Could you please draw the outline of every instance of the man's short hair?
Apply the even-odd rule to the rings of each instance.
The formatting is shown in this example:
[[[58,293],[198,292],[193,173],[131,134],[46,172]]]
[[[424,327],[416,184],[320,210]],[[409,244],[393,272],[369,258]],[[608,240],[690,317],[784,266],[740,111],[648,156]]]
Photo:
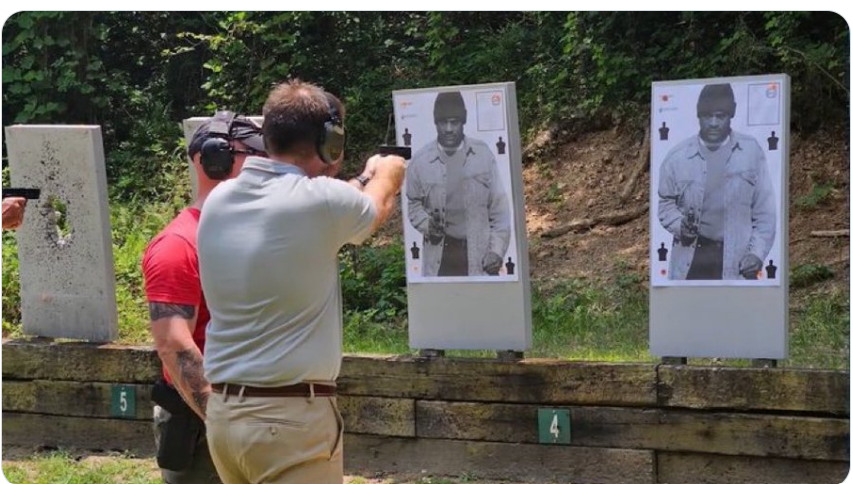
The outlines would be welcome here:
[[[341,122],[343,121],[344,108],[339,99],[316,85],[296,79],[276,85],[268,96],[263,108],[264,121],[263,132],[268,153],[279,154],[295,149],[315,145],[326,122],[330,120],[332,107],[336,110]]]
[[[730,84],[725,83],[723,84],[709,84],[704,86],[699,96],[697,103],[697,116],[701,116],[717,112],[727,113],[730,117],[734,117],[736,110],[736,105],[733,90]]]
[[[250,119],[243,116],[239,116],[229,111],[218,111],[210,118],[204,121],[194,133],[188,146],[188,154],[191,159],[195,154],[200,152],[205,141],[212,138],[222,138],[231,141],[239,140],[250,148],[262,152],[266,152],[261,127],[256,123]],[[226,123],[233,117],[228,135],[223,136],[221,133],[211,131],[214,122],[222,122]]]
[[[456,118],[461,119],[464,124],[467,119],[467,113],[462,95],[459,91],[453,91],[449,92],[442,92],[437,95],[434,106],[434,120],[436,122],[451,118]]]

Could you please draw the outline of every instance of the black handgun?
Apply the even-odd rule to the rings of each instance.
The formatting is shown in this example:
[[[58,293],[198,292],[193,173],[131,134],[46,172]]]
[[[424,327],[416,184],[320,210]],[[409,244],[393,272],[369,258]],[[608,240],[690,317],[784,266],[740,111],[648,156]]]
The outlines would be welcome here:
[[[151,398],[153,402],[165,409],[172,415],[182,415],[192,413],[192,411],[175,388],[166,383],[163,379],[158,379],[153,386],[151,392]]]
[[[170,414],[168,420],[157,422],[160,443],[157,450],[157,462],[159,467],[174,471],[181,471],[186,469],[193,460],[199,435],[204,433],[204,423],[190,408],[175,389],[160,379],[153,386],[151,392],[151,399]]]
[[[12,188],[2,187],[2,198],[15,197],[19,197],[24,198],[29,200],[40,199],[40,189],[36,188]]]
[[[399,156],[406,160],[411,159],[411,147],[404,146],[386,145],[380,145],[379,148],[378,154],[383,155],[390,155]]]

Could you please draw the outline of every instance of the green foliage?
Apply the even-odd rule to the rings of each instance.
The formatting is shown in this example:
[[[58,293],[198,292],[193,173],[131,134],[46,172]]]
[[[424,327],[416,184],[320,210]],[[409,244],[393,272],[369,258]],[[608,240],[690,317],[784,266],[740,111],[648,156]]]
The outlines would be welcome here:
[[[808,194],[799,197],[795,199],[794,204],[795,207],[806,209],[813,209],[815,208],[830,197],[834,189],[834,185],[831,183],[813,183],[811,189]]]
[[[792,120],[799,129],[807,129],[832,122],[836,119],[844,119],[849,113],[850,62],[849,41],[849,30],[844,19],[834,12],[764,12],[763,47],[772,57],[778,72],[785,72],[792,76]]]
[[[789,286],[792,288],[802,288],[824,281],[831,279],[834,275],[831,269],[823,265],[815,264],[802,264],[792,268]]]
[[[417,479],[414,484],[457,484],[456,480],[445,477],[424,476]],[[459,482],[468,482],[461,479]]]
[[[365,311],[345,311],[343,329],[343,351],[354,353],[406,354],[410,353],[408,345],[408,330],[405,320],[377,322],[377,310],[370,309]]]
[[[803,130],[847,120],[849,100],[849,33],[843,17],[826,12],[107,12],[20,12],[11,17],[3,28],[3,123],[96,123],[103,126],[108,153],[118,145],[148,148],[156,138],[168,154],[176,145],[179,120],[224,108],[258,114],[270,86],[293,76],[315,82],[340,95],[347,107],[348,151],[351,159],[362,159],[384,140],[392,89],[504,81],[516,81],[522,126],[528,134],[554,122],[587,124],[601,118],[635,117],[647,111],[651,81],[659,80],[783,72],[793,77],[793,122]],[[111,156],[109,167],[111,179],[126,172],[126,159]],[[169,128],[139,122],[160,118]]]
[[[168,107],[161,102],[145,94],[128,102],[137,107],[147,106],[147,112],[137,120],[134,130],[119,142],[107,155],[107,173],[109,181],[110,198],[118,200],[137,200],[141,203],[148,201],[167,201],[176,205],[187,204],[191,197],[191,191],[185,145],[179,123],[168,120]]]
[[[578,115],[594,115],[602,110],[616,116],[649,103],[649,86],[652,81],[661,80],[786,72],[793,78],[793,121],[804,129],[833,120],[844,122],[849,101],[849,63],[848,30],[843,19],[835,14],[790,12],[766,13],[742,12],[640,12],[604,13],[568,13],[562,27],[560,67],[551,88],[558,89],[566,104],[576,110]],[[836,106],[825,102],[836,98]]]
[[[17,333],[21,315],[20,310],[20,285],[18,271],[17,247],[14,232],[3,231],[2,236],[2,327],[3,335],[13,335]],[[10,175],[8,167],[2,167],[2,186],[9,186]]]
[[[560,356],[578,359],[647,359],[647,300],[637,274],[622,274],[606,286],[594,285],[582,280],[568,280],[549,285],[533,283],[533,313],[534,343],[530,356]],[[356,254],[352,248],[342,253],[341,279],[345,311],[344,332],[344,346],[346,351],[376,353],[409,353],[405,315],[406,302],[403,247],[396,243],[378,247],[361,247]],[[451,352],[450,356],[486,356],[494,352]]]
[[[114,204],[111,210],[112,245],[116,282],[116,299],[117,303],[120,341],[131,343],[149,342],[147,305],[145,299],[141,266],[142,255],[149,240],[159,232],[184,206],[167,203],[156,204]]]
[[[96,110],[105,108],[109,105],[107,71],[97,52],[97,41],[102,40],[107,29],[106,25],[95,21],[95,14],[88,12],[19,12],[8,19],[3,31],[3,85],[4,125],[10,122],[19,123],[55,122],[59,119],[80,122],[94,121]]]
[[[165,45],[174,41],[176,31],[199,28],[199,14],[159,12],[19,12],[8,19],[3,29],[3,124],[22,123],[53,123],[98,124],[102,126],[108,148],[134,130],[140,117],[148,112],[149,104],[139,101],[141,96],[152,93],[162,104],[184,106],[194,100],[193,95],[198,90],[187,90],[183,81],[192,81],[193,63],[184,57],[177,60],[159,54]],[[168,113],[173,120],[186,114],[185,109]]]
[[[552,203],[561,206],[564,201],[563,196],[564,190],[557,181],[552,181],[548,186],[543,196],[543,200],[548,203]]]
[[[792,308],[791,314],[792,318],[790,341],[790,358],[786,363],[800,367],[833,368],[849,368],[850,317],[849,292],[840,290],[822,291],[807,295],[799,306]]]
[[[407,305],[405,271],[405,261],[402,243],[397,242],[384,246],[368,246],[358,247],[350,246],[341,252],[340,260],[341,270],[341,284],[344,303],[344,310],[348,313],[369,313],[371,319],[378,323],[398,323],[405,319]]]
[[[63,239],[69,236],[71,232],[71,228],[67,219],[67,207],[65,203],[58,198],[51,195],[48,199],[48,205],[54,212],[56,218],[55,222],[58,238]]]
[[[20,280],[18,270],[17,245],[14,236],[11,232],[4,231],[2,236],[2,326],[4,335],[8,334],[12,335],[16,334],[21,318],[20,297]]]
[[[344,309],[344,350],[348,352],[387,353],[408,353],[408,342],[406,318],[407,314],[407,304],[405,270],[405,260],[401,242],[396,241],[388,245],[380,246],[347,246],[339,255],[340,265],[341,285]]]
[[[528,354],[532,356],[548,356],[559,355],[574,359],[635,360],[648,359],[647,347],[648,333],[648,310],[646,294],[640,287],[637,278],[627,277],[620,279],[617,284],[599,287],[580,280],[564,280],[549,288],[534,283],[532,300],[533,314],[534,347]]]

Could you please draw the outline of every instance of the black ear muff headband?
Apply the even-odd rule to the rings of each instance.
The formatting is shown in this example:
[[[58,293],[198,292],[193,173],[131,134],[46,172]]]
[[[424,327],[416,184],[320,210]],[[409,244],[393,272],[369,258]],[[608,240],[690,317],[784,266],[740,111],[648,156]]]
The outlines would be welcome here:
[[[329,118],[324,123],[319,132],[317,140],[317,152],[324,163],[329,164],[333,163],[341,157],[344,148],[345,136],[343,121],[337,109],[332,96],[326,93],[329,104]]]
[[[207,177],[213,180],[224,180],[229,176],[232,170],[234,162],[234,158],[230,142],[231,129],[233,121],[236,116],[234,112],[229,112],[222,118],[213,120],[210,124],[208,138],[201,146],[200,159],[203,170]]]

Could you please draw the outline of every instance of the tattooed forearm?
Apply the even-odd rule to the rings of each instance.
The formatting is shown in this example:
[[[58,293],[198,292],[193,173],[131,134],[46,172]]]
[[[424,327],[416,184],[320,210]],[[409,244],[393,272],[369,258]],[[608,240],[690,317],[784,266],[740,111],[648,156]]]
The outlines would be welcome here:
[[[179,377],[186,386],[189,391],[189,396],[192,400],[190,404],[198,407],[202,414],[206,413],[206,407],[209,394],[207,389],[209,384],[204,377],[203,370],[203,365],[201,356],[197,351],[187,350],[176,351],[177,364],[180,372]]]
[[[195,315],[195,307],[191,305],[172,304],[168,303],[150,302],[149,305],[149,310],[150,320],[153,321],[173,316],[178,316],[187,319],[192,319]]]

